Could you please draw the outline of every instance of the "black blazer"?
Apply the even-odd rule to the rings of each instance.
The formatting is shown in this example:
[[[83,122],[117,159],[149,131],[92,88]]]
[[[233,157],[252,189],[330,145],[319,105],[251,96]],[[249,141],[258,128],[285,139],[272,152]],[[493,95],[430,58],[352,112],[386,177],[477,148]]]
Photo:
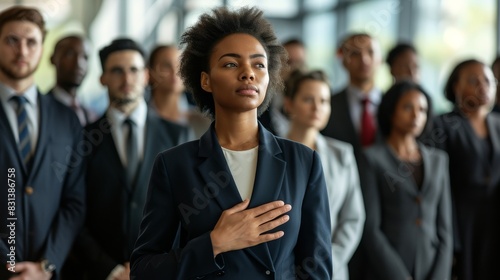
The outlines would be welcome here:
[[[370,269],[374,273],[369,279],[406,279],[411,276],[416,280],[441,280],[450,279],[452,259],[452,221],[448,171],[448,156],[440,150],[431,150],[423,145],[419,146],[422,157],[424,173],[422,187],[418,188],[408,166],[397,159],[386,144],[376,144],[365,151],[370,168],[368,183],[362,186],[365,201],[366,221],[362,243],[368,259]]]
[[[188,140],[189,131],[187,127],[181,126],[164,120],[148,111],[145,128],[144,158],[139,168],[135,186],[128,183],[126,177],[126,171],[122,164],[113,140],[108,119],[104,116],[97,121],[85,128],[87,141],[93,145],[89,154],[86,177],[87,181],[87,198],[88,207],[85,228],[75,244],[75,255],[85,265],[87,276],[91,279],[105,279],[116,265],[121,264],[128,261],[138,235],[143,210],[146,199],[147,187],[154,160],[158,153]]]
[[[6,277],[4,273],[11,244],[7,242],[11,231],[6,227],[9,214],[7,210],[8,193],[7,182],[8,169],[15,168],[15,212],[17,219],[15,223],[15,256],[17,262],[26,261],[36,262],[45,257],[56,266],[56,279],[65,260],[75,237],[81,229],[84,219],[85,206],[84,173],[84,156],[82,132],[81,126],[76,116],[70,109],[58,102],[52,96],[45,96],[38,93],[39,111],[39,133],[30,173],[24,168],[13,133],[3,108],[0,103],[0,171],[0,180],[4,182],[0,192],[1,207],[0,212],[0,220],[3,221],[0,230],[1,239],[0,244],[0,262],[4,265],[0,270],[0,278]]]
[[[211,127],[199,140],[187,143],[162,153],[157,157],[152,173],[147,201],[139,237],[132,255],[132,279],[249,279],[331,279],[331,238],[327,193],[319,156],[313,151],[300,144],[276,137],[259,124],[259,151],[255,182],[249,209],[274,200],[281,200],[292,205],[292,209],[289,213],[290,221],[275,230],[284,230],[283,238],[249,248],[223,253],[214,258],[209,233],[214,227],[223,211],[242,201],[228,167],[215,133],[214,122]],[[181,246],[175,246],[176,234]]]
[[[434,128],[431,135],[426,138],[426,144],[440,148],[448,152],[450,160],[450,178],[452,198],[454,206],[455,248],[458,257],[457,262],[458,273],[461,279],[490,279],[497,278],[499,272],[498,263],[500,256],[500,122],[500,115],[491,112],[486,119],[490,144],[490,150],[487,154],[481,147],[481,143],[469,122],[457,109],[449,113],[437,117],[434,122]]]

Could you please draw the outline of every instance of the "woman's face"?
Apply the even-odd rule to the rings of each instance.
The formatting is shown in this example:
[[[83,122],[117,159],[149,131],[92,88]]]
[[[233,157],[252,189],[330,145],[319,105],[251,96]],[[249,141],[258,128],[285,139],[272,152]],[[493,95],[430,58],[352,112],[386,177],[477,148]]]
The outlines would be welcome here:
[[[427,117],[428,105],[427,100],[423,93],[415,89],[412,89],[403,94],[398,101],[392,119],[392,133],[397,132],[395,133],[406,135],[410,134],[414,137],[418,137],[422,132],[427,121]]]
[[[292,100],[288,98],[285,99],[285,108],[290,115],[291,122],[295,125],[306,129],[313,128],[320,130],[324,128],[328,122],[331,113],[330,94],[330,88],[326,82],[309,79],[303,81],[299,86],[294,98]]]
[[[257,39],[250,35],[241,33],[229,35],[216,44],[210,57],[209,66],[210,68],[209,72],[202,72],[201,79],[202,88],[206,91],[212,93],[214,99],[216,114],[222,110],[229,112],[234,112],[241,113],[257,109],[264,100],[269,82],[268,65],[267,55],[265,49]]]
[[[460,70],[457,81],[454,88],[457,103],[462,108],[469,109],[467,108],[474,109],[483,106],[489,106],[493,102],[496,88],[494,77],[490,68],[482,64],[478,63],[475,63],[466,65]]]

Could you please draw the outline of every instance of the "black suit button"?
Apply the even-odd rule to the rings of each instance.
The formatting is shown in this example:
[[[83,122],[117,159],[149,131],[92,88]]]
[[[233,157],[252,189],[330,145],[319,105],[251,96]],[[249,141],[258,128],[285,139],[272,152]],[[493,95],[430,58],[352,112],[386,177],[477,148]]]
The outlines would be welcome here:
[[[270,275],[272,273],[268,270],[266,270],[265,273],[266,275]]]
[[[131,208],[135,209],[136,207],[137,209],[137,203],[133,202],[130,203]]]
[[[222,276],[226,273],[225,272],[224,270],[221,270],[217,272],[216,275],[217,276]]]

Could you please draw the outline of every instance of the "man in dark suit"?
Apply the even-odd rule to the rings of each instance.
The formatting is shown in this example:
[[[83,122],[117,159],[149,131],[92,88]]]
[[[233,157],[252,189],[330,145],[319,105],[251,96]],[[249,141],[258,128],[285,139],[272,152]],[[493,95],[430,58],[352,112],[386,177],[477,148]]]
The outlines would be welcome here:
[[[42,96],[38,91],[34,82],[34,72],[38,65],[42,54],[42,46],[45,35],[43,16],[35,9],[18,6],[0,12],[0,133],[1,137],[0,154],[0,179],[4,184],[0,193],[0,219],[2,223],[0,234],[0,279],[57,279],[72,243],[83,224],[85,208],[85,197],[83,175],[84,170],[81,126],[73,112],[49,96]]]
[[[63,38],[58,41],[55,46],[54,51],[50,59],[56,70],[56,85],[47,94],[53,95],[56,99],[73,110],[77,116],[82,126],[92,123],[97,119],[97,115],[89,109],[83,106],[77,97],[77,91],[86,75],[88,67],[88,61],[89,45],[83,37],[76,35],[71,35]]]
[[[381,56],[378,44],[374,38],[367,34],[363,33],[348,35],[342,42],[337,52],[349,76],[349,85],[340,92],[333,95],[331,99],[331,113],[329,122],[322,132],[325,135],[349,143],[353,146],[355,157],[357,162],[361,186],[365,184],[366,161],[363,154],[363,148],[370,146],[376,141],[377,137],[376,128],[376,112],[381,99],[381,91],[375,87],[374,81],[376,70],[381,63]],[[363,254],[359,248],[349,263],[349,271],[350,279],[365,279],[361,274],[364,273],[363,265],[364,261]]]
[[[148,71],[145,67],[144,53],[137,43],[129,39],[117,39],[99,52],[103,71],[100,81],[108,90],[110,104],[104,116],[94,123],[86,127],[86,136],[92,147],[88,160],[86,177],[87,181],[88,209],[85,228],[75,244],[75,253],[84,265],[87,279],[128,279],[129,271],[129,258],[138,235],[150,175],[154,159],[158,153],[186,141],[190,137],[188,128],[164,120],[148,110],[144,97],[144,89],[148,80]]]

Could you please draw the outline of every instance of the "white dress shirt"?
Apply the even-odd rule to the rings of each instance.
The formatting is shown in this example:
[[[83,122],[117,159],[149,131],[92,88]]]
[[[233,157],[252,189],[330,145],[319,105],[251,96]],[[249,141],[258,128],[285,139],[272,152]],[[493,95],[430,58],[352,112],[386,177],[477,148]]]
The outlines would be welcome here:
[[[38,93],[35,83],[22,93],[27,100],[25,109],[27,114],[28,122],[28,129],[30,138],[31,152],[33,154],[36,148],[39,129],[39,114]],[[15,140],[19,145],[19,138],[17,118],[17,110],[18,106],[17,102],[11,99],[16,93],[13,89],[1,83],[0,84],[0,97],[3,108],[11,127]]]
[[[363,110],[362,101],[366,96],[360,89],[350,85],[347,89],[347,94],[351,117],[355,130],[359,134],[361,130],[361,119]],[[372,88],[368,94],[369,103],[368,106],[368,110],[373,117],[376,125],[376,118],[377,110],[381,100],[382,94],[380,90],[376,88]]]
[[[140,103],[130,115],[127,117],[124,113],[113,107],[108,108],[106,115],[109,120],[111,127],[111,131],[115,146],[120,157],[121,161],[124,166],[127,166],[126,147],[127,136],[129,132],[127,126],[123,123],[128,117],[134,122],[137,130],[138,142],[138,156],[139,160],[142,160],[144,153],[144,146],[146,129],[145,125],[147,116],[147,106],[144,100],[141,99]]]

